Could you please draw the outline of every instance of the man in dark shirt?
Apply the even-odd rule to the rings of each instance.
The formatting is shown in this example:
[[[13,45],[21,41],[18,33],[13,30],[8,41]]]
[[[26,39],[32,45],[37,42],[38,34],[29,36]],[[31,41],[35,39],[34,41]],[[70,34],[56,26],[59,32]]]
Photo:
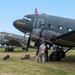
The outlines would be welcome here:
[[[46,48],[45,53],[45,62],[49,62],[48,51],[49,47],[48,49],[48,44],[45,43]]]
[[[36,41],[35,46],[37,47],[36,56],[35,62],[39,61],[38,60],[38,55],[40,44],[41,41],[39,36],[38,39]]]

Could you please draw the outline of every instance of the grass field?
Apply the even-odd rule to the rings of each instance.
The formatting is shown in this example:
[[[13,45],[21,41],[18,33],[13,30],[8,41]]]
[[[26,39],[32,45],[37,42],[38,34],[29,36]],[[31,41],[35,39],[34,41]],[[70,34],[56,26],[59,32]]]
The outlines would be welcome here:
[[[35,52],[36,50],[31,48],[30,50],[29,48],[29,52],[22,51],[21,48],[16,48],[14,52],[4,52],[4,48],[0,48],[0,75],[75,75],[75,51],[74,50],[72,51],[73,50],[69,51],[66,55],[66,57],[64,60],[63,58],[61,62],[51,62],[51,61],[47,63],[44,64],[40,63],[36,63],[35,60]],[[26,55],[29,54],[31,58],[27,60],[22,60],[20,59],[26,56],[24,55]],[[10,58],[7,60],[3,60],[3,57],[7,55],[10,55]],[[51,51],[50,52],[51,54]]]

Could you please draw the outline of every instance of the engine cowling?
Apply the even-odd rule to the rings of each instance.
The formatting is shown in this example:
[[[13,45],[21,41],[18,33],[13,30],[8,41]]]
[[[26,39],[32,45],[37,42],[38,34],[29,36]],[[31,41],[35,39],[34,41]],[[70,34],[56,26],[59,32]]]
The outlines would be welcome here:
[[[47,30],[43,30],[41,36],[45,38],[47,40],[51,40],[51,38],[54,38],[60,35],[61,34],[53,31]]]
[[[59,35],[61,34],[53,31],[47,30],[42,30],[42,33],[41,30],[42,29],[33,29],[31,36],[31,38],[34,42],[40,34],[41,33],[41,37],[45,38],[47,40],[51,40],[49,39],[54,38],[58,36]]]
[[[36,40],[40,34],[41,30],[41,29],[36,28],[38,29],[33,29],[31,35],[31,37],[32,41],[36,41]]]

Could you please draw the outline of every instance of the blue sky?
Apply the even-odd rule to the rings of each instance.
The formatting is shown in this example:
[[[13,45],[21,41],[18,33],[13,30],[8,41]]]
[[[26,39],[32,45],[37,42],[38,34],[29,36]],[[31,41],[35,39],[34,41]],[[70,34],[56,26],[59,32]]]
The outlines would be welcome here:
[[[27,14],[33,14],[36,7],[38,9],[39,13],[39,14],[44,13],[49,14],[47,15],[52,15],[64,17],[71,18],[75,19],[75,0],[1,0],[0,3],[0,32],[4,31],[7,32],[18,34],[23,35],[23,33],[19,31],[13,26],[13,22],[14,20],[23,18],[23,16],[25,16]]]

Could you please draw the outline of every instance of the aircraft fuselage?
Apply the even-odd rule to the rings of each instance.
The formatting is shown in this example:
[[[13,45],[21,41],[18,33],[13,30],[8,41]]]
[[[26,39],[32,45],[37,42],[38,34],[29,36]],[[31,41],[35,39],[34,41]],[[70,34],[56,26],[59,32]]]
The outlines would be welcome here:
[[[73,19],[66,18],[54,16],[43,14],[37,14],[39,15],[33,14],[29,14],[31,15],[26,15],[23,19],[17,20],[13,23],[16,28],[21,31],[25,33],[27,32],[31,32],[33,34],[39,35],[39,30],[42,29],[43,29],[42,36],[43,37],[49,40],[49,39],[60,35],[71,31],[75,30],[75,20]],[[19,22],[21,23],[16,23]]]

